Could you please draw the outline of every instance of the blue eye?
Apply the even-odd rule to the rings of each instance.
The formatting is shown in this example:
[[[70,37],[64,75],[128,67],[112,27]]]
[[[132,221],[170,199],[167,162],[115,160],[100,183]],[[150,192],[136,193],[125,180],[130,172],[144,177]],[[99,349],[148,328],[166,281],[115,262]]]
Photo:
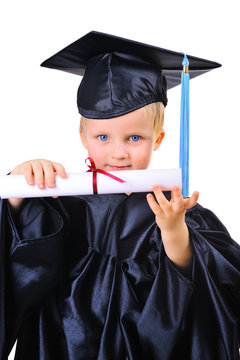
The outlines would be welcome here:
[[[103,135],[99,135],[98,138],[102,141],[106,141],[108,138],[108,136],[104,134]]]
[[[135,142],[139,140],[140,138],[141,137],[137,135],[134,135],[130,136],[130,139]]]

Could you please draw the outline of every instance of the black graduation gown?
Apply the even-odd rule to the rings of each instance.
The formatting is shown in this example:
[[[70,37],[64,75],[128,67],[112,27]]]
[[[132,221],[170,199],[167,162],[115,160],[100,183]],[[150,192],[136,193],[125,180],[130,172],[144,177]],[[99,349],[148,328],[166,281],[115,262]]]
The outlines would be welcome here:
[[[239,359],[240,270],[240,246],[231,239],[226,229],[212,212],[198,205],[185,214],[194,253],[192,267],[184,271],[171,262],[165,253],[161,240],[161,235],[154,216],[147,203],[144,193],[134,193],[129,196],[123,194],[101,195],[26,200],[17,218],[11,213],[5,200],[1,203],[1,239],[0,348],[1,360],[5,360],[17,338],[18,342],[15,360],[176,360],[230,360]]]

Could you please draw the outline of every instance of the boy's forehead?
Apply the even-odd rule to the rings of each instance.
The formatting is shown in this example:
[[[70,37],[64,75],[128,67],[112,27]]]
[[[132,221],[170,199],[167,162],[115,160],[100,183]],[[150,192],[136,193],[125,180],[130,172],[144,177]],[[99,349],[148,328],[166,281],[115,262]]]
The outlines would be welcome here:
[[[118,117],[114,117],[109,119],[95,119],[82,117],[85,126],[90,130],[107,129],[111,129],[118,128],[124,131],[128,131],[139,128],[139,129],[152,127],[154,118],[154,106],[145,106],[141,108]]]

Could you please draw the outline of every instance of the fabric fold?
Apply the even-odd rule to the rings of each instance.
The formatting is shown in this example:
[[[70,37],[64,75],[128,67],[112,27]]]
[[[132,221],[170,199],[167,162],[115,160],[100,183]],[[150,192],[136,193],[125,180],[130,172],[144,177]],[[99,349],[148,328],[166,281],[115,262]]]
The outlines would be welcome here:
[[[156,360],[199,359],[214,360],[239,359],[238,349],[240,294],[240,246],[231,239],[226,229],[214,214],[198,205],[186,213],[186,220],[194,253],[192,265],[186,273],[174,264],[166,255],[159,230],[155,222],[155,217],[146,202],[146,193],[128,195],[123,194],[99,195],[39,200],[30,200],[25,204],[17,218],[11,216],[6,207],[2,214],[1,244],[6,250],[0,254],[4,262],[1,269],[1,321],[5,315],[5,333],[1,322],[1,349],[5,354],[5,359],[17,338],[18,342],[15,360],[124,360],[149,359]]]

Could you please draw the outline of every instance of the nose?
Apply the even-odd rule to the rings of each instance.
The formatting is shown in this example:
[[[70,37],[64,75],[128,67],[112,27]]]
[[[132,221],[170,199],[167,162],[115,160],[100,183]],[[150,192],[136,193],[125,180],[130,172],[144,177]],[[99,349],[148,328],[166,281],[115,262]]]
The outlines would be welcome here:
[[[114,142],[112,145],[111,152],[111,156],[113,159],[122,160],[128,158],[128,152],[125,144],[121,142]]]

